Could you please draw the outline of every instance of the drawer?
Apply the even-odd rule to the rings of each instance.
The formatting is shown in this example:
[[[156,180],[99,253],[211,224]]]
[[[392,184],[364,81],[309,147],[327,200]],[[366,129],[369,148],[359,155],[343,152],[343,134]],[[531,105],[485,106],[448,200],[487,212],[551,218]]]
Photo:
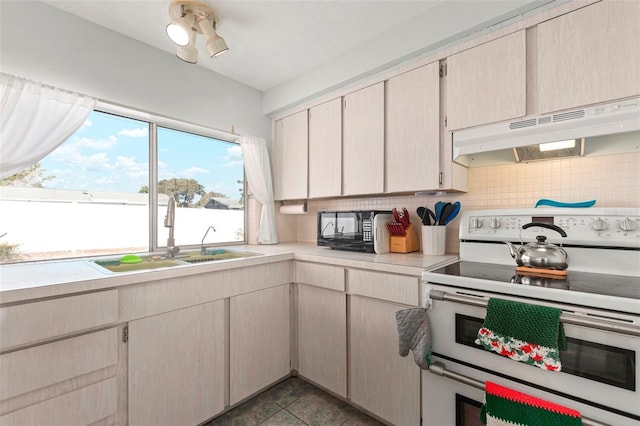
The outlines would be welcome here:
[[[345,291],[345,279],[344,268],[327,265],[303,262],[296,262],[295,275],[295,282],[316,286],[339,291]]]
[[[63,425],[88,425],[117,414],[117,378],[110,379],[88,386],[79,389],[19,410],[0,416],[0,422],[3,426],[18,425],[58,426]]]
[[[413,306],[419,306],[419,287],[420,279],[416,277],[375,272],[360,270],[348,269],[348,294],[360,295]]]
[[[118,333],[117,327],[104,330],[4,354],[0,356],[0,396],[2,400],[52,385],[117,364]]]
[[[0,342],[0,350],[78,332],[116,323],[118,316],[118,301],[117,290],[111,290],[98,292],[4,307],[0,308],[0,334],[2,338]]]

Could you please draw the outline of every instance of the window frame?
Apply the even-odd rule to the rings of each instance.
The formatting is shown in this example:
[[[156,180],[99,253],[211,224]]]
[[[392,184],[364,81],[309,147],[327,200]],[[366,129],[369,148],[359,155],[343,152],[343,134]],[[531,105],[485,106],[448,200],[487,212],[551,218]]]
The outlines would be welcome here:
[[[225,142],[238,144],[239,135],[195,124],[140,110],[99,100],[92,110],[147,122],[149,126],[149,197],[149,236],[148,249],[152,252],[157,252],[165,246],[159,244],[157,231],[160,215],[158,211],[158,163],[157,140],[157,128],[161,127],[192,134],[216,139]],[[248,214],[247,203],[248,197],[245,167],[243,158],[243,182],[244,204],[244,239],[240,241],[233,241],[221,243],[211,243],[212,246],[242,245],[248,243]],[[186,248],[198,248],[199,244],[182,246]]]

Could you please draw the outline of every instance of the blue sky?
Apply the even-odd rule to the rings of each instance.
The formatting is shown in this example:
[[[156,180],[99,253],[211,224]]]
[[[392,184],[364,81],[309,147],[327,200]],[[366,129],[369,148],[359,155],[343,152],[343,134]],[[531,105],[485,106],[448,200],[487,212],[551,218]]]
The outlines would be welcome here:
[[[82,127],[62,145],[40,162],[48,175],[55,175],[55,179],[45,182],[44,187],[81,190],[137,193],[141,187],[148,184],[149,161],[148,156],[148,124],[144,122],[97,112],[93,112]],[[196,179],[206,190],[220,192],[232,198],[240,198],[239,185],[235,182],[243,179],[241,151],[238,144],[228,143],[212,143],[211,139],[172,130],[159,128],[158,136],[159,179],[182,178]]]

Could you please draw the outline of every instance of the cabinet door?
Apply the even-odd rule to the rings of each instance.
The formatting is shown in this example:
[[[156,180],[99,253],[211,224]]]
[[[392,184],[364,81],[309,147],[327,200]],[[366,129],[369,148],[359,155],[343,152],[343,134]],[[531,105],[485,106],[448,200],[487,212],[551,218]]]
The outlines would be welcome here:
[[[420,425],[420,369],[413,360],[413,356],[400,357],[398,353],[398,338],[395,317],[395,312],[408,306],[359,296],[350,296],[350,367],[351,399],[354,403],[379,416],[392,424],[405,426]]]
[[[129,378],[129,425],[193,425],[201,423],[224,409],[225,358],[224,301],[220,300],[129,322],[129,356],[128,360]]]
[[[276,179],[275,197],[279,200],[307,198],[308,144],[308,128],[307,109],[300,112],[276,121],[276,142],[278,146],[275,150],[277,157],[276,166],[277,172],[273,174]]]
[[[307,285],[298,284],[298,345],[299,371],[301,375],[343,397],[347,397],[347,352],[346,345],[347,341],[346,332],[346,294],[341,292]]]
[[[384,84],[382,82],[346,95],[343,101],[343,195],[353,195],[382,193],[384,188]]]
[[[386,104],[386,163],[385,178],[386,192],[402,192],[435,189],[439,189],[439,150],[440,142],[439,119],[439,63],[436,62],[389,79],[387,83]]]
[[[290,285],[284,285],[267,289],[230,298],[230,403],[234,404],[288,375],[290,371]]]
[[[338,98],[314,107],[309,110],[309,198],[340,196],[342,188],[342,108],[341,99]]]
[[[640,49],[638,43],[640,39],[640,1],[603,1],[539,24],[537,28],[538,40],[538,100],[540,112],[545,113],[633,96],[640,95]]]
[[[526,114],[526,46],[525,29],[453,55],[447,58],[447,128],[451,130],[464,128],[521,117]]]

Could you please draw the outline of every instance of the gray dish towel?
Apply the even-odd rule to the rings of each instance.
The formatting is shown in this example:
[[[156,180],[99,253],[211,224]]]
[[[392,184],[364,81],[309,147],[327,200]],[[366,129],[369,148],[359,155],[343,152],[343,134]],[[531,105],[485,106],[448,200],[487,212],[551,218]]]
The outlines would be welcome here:
[[[407,356],[410,350],[412,350],[416,364],[423,369],[429,369],[431,353],[431,338],[430,327],[427,313],[425,308],[407,308],[409,309],[400,310],[395,313],[399,339],[399,354],[403,357]]]

